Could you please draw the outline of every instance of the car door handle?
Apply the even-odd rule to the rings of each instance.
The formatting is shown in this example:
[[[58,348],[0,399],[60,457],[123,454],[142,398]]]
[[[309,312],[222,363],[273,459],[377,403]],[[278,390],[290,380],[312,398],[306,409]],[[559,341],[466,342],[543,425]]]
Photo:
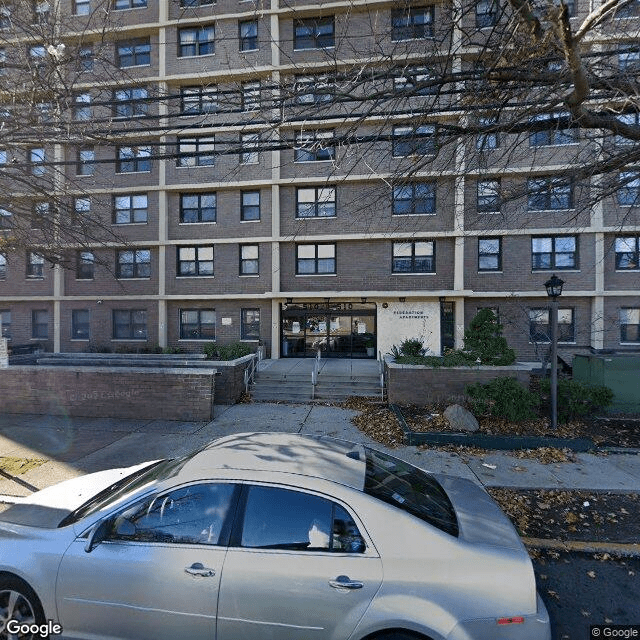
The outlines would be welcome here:
[[[341,589],[359,589],[363,588],[364,584],[359,581],[352,580],[347,576],[341,575],[336,578],[332,580],[329,580],[329,584],[332,588]]]
[[[208,577],[215,576],[215,570],[210,568],[204,567],[202,563],[196,562],[190,566],[185,568],[185,572],[191,575],[198,576]]]

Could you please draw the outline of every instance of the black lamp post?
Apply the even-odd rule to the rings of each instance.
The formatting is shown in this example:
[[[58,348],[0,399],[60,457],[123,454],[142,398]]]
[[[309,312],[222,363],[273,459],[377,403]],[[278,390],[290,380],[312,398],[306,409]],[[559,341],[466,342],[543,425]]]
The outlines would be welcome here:
[[[564,282],[554,274],[544,285],[551,302],[550,318],[551,362],[550,392],[551,406],[551,429],[557,429],[557,318],[558,312],[557,299],[562,293]]]

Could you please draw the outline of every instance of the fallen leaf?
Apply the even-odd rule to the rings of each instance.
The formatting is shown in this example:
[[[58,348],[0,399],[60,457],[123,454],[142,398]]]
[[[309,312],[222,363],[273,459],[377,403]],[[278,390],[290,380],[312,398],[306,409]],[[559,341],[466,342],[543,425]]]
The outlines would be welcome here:
[[[590,578],[595,579],[596,577],[596,573],[593,571],[588,571],[587,574]]]

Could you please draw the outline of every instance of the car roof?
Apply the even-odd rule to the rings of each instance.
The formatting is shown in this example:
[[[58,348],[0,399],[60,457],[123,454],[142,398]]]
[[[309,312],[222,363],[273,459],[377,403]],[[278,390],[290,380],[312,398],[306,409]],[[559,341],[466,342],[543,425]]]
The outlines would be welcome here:
[[[331,481],[359,490],[363,489],[364,485],[366,464],[363,446],[349,442],[328,437],[285,433],[267,433],[257,432],[230,435],[215,441],[191,457],[180,470],[178,479],[185,481],[210,477],[215,470],[246,470],[305,476]]]

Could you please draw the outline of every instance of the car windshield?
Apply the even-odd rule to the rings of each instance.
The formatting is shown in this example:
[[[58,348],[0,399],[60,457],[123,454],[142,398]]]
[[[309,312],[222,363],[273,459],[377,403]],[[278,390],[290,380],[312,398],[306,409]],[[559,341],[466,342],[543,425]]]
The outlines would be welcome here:
[[[63,527],[74,523],[85,517],[94,513],[121,499],[125,495],[133,492],[149,483],[174,476],[196,452],[179,458],[160,460],[133,473],[120,479],[105,489],[101,491],[68,515],[59,523],[58,527]]]
[[[430,475],[416,467],[393,457],[366,447],[366,472],[364,492],[406,512],[453,536],[458,536],[458,523],[452,504],[442,486]]]

